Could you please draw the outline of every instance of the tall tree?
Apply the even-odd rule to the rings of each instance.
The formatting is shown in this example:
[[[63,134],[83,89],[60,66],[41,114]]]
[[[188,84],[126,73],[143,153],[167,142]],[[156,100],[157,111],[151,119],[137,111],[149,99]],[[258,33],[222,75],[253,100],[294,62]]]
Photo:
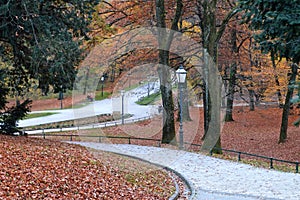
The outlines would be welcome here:
[[[221,144],[220,135],[221,128],[220,127],[220,118],[221,100],[220,96],[221,86],[219,82],[218,71],[214,66],[218,66],[218,45],[221,38],[230,19],[237,13],[237,9],[231,9],[226,15],[219,25],[217,27],[217,11],[218,3],[222,3],[217,0],[197,0],[197,14],[200,20],[201,35],[202,39],[202,43],[204,50],[204,59],[206,64],[205,69],[205,76],[207,80],[204,80],[205,85],[204,106],[204,127],[205,133],[203,139],[205,139],[203,144],[202,150],[209,151],[213,149],[216,153],[220,153]],[[209,92],[209,87],[214,87],[215,85],[215,90]]]
[[[181,0],[176,0],[176,9],[171,25],[171,31],[167,30],[165,2],[164,0],[155,0],[156,10],[156,16],[158,31],[158,37],[157,37],[159,45],[159,66],[158,71],[160,82],[160,88],[162,97],[162,101],[164,110],[163,115],[163,130],[162,143],[171,143],[175,144],[176,142],[175,132],[174,115],[174,106],[172,94],[172,86],[170,74],[169,60],[170,54],[169,50],[174,36],[174,31],[178,31],[178,23],[182,14],[183,5]]]
[[[236,91],[237,82],[237,78],[238,68],[240,63],[239,60],[241,51],[241,47],[244,43],[245,39],[247,36],[241,26],[238,25],[239,22],[237,14],[234,19],[230,21],[222,38],[219,45],[219,56],[218,63],[223,72],[222,77],[224,84],[226,92],[226,107],[225,122],[234,121],[233,116],[233,109],[234,95]]]
[[[15,1],[5,0],[0,2],[0,56],[3,62],[8,63],[12,66],[12,73],[18,75],[18,84],[24,85],[28,82],[28,78],[32,78],[38,81],[40,87],[46,95],[50,85],[53,86],[55,92],[72,88],[74,79],[76,74],[76,67],[82,57],[82,52],[80,47],[82,39],[87,39],[88,26],[91,21],[94,8],[98,3],[98,0],[89,0],[85,1],[77,0],[69,0],[33,1],[29,0]],[[6,98],[4,93],[1,93],[1,98]],[[14,80],[8,80],[10,83]]]
[[[225,121],[227,122],[234,121],[233,116],[233,107],[235,88],[236,84],[237,64],[237,60],[232,62],[228,68],[230,69],[224,71],[228,73],[228,82],[228,83],[226,108]],[[230,41],[231,45],[231,51],[233,57],[234,55],[238,53],[237,40],[237,31],[234,27],[234,29],[231,29],[231,37]]]
[[[111,24],[115,24],[121,27],[125,30],[128,28],[130,29],[138,27],[142,25],[149,27],[156,26],[155,32],[157,32],[157,39],[159,47],[158,52],[158,62],[159,64],[158,71],[160,83],[160,88],[162,96],[162,103],[164,108],[163,117],[163,130],[162,143],[176,143],[174,116],[174,105],[173,101],[171,76],[170,71],[172,64],[170,61],[172,56],[170,49],[175,32],[179,30],[184,9],[183,2],[182,0],[173,1],[167,0],[146,1],[140,0],[136,1],[113,1],[110,3],[106,3],[110,8],[107,12],[102,13],[108,13],[108,19]],[[187,110],[188,106],[184,106],[185,110]],[[186,1],[184,2],[188,4],[190,2]]]
[[[283,108],[282,121],[279,139],[279,143],[283,142],[287,139],[288,118],[290,106],[290,101],[292,97],[295,82],[298,71],[298,66],[300,59],[300,5],[298,0],[292,0],[288,1],[282,0],[239,0],[240,8],[245,11],[244,18],[246,23],[249,23],[250,28],[257,31],[254,37],[260,45],[262,52],[271,54],[276,57],[284,57],[292,62],[288,90]]]

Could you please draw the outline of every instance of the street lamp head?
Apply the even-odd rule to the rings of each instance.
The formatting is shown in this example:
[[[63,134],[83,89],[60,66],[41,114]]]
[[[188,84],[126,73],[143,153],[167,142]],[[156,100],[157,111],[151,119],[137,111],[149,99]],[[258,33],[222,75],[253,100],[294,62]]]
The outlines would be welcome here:
[[[102,83],[103,82],[105,78],[104,77],[103,75],[101,78]]]
[[[124,97],[125,91],[125,90],[121,90],[120,92],[122,97],[123,95]]]
[[[180,66],[176,72],[176,76],[177,76],[178,83],[184,83],[185,81],[187,72],[186,71],[181,64]]]

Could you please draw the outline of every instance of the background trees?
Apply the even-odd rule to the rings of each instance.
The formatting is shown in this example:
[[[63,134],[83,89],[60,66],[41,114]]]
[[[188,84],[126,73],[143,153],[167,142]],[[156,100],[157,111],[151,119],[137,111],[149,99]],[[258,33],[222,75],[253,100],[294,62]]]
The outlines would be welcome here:
[[[259,43],[261,51],[264,53],[271,53],[272,57],[283,58],[291,61],[289,76],[288,90],[285,99],[285,103],[283,108],[282,123],[280,133],[279,142],[284,142],[287,137],[288,116],[295,83],[298,72],[298,66],[300,59],[300,6],[297,0],[286,1],[282,0],[270,0],[266,1],[260,0],[257,1],[253,0],[240,0],[240,8],[245,11],[244,18],[245,22],[249,23],[249,27],[257,31],[254,36],[255,40]]]
[[[227,88],[227,121],[233,120],[232,112],[235,92],[246,90],[250,109],[254,110],[254,102],[258,103],[269,93],[277,92],[279,101],[282,102],[283,85],[286,80],[280,71],[284,71],[282,65],[279,61],[286,59],[291,65],[289,75],[289,85],[284,107],[280,142],[284,141],[286,137],[287,118],[290,101],[298,72],[299,56],[299,5],[293,0],[288,2],[281,0],[256,1],[252,0],[228,1],[207,0],[181,1],[158,0],[154,1],[105,1],[101,4],[95,0],[91,0],[82,2],[78,0],[66,1],[33,1],[25,0],[16,2],[6,1],[0,4],[0,65],[2,85],[0,85],[3,97],[7,94],[8,89],[17,99],[33,83],[42,89],[43,93],[47,95],[50,85],[55,93],[72,87],[77,68],[81,60],[95,45],[105,41],[106,37],[124,35],[127,31],[143,26],[158,27],[156,34],[160,49],[156,50],[137,49],[117,58],[110,67],[112,81],[116,74],[120,75],[138,62],[156,62],[160,64],[158,70],[161,83],[162,100],[165,111],[164,116],[163,143],[169,143],[175,139],[174,110],[170,76],[166,67],[176,68],[180,62],[187,66],[189,71],[193,71],[188,58],[183,58],[168,52],[174,35],[164,30],[169,29],[182,32],[201,44],[205,50],[203,54],[203,62],[206,58],[206,51],[219,70],[212,71],[210,66],[206,67],[207,73],[214,76],[211,80],[216,80],[215,74],[220,73]],[[214,103],[215,97],[209,98],[213,91],[208,91],[208,85],[215,84],[202,77],[196,84],[201,85],[204,98],[205,135],[208,131],[209,124],[214,122],[214,132],[220,133],[218,112],[212,113],[211,107],[221,106]],[[240,15],[236,15],[239,10],[244,12],[244,25],[240,24]],[[2,104],[1,108],[5,108],[5,97]],[[82,42],[90,36],[89,42]],[[131,40],[127,37],[129,46]],[[217,147],[221,146],[219,139]],[[237,4],[241,10],[236,9]],[[93,31],[88,33],[90,27]],[[262,56],[261,52],[268,54]],[[245,24],[249,24],[250,30]]]
[[[126,30],[138,28],[141,25],[158,27],[153,30],[157,36],[157,40],[159,48],[157,49],[153,49],[152,52],[147,51],[146,58],[150,55],[158,57],[156,58],[152,58],[153,62],[158,60],[158,72],[160,83],[160,89],[162,97],[162,102],[164,110],[163,115],[163,129],[162,142],[176,144],[174,116],[174,107],[172,91],[172,84],[170,68],[170,49],[175,31],[177,31],[183,10],[183,2],[180,0],[175,1],[177,2],[171,1],[158,0],[154,2],[152,1],[141,1],[129,2],[115,1],[111,3],[107,3],[111,9],[106,12],[104,11],[109,22],[116,25],[121,28],[120,32],[126,34]],[[128,45],[132,45],[129,39]],[[142,51],[138,50],[141,54]]]
[[[114,1],[111,3],[106,3],[109,7],[108,11],[103,11],[108,20],[109,24],[114,24],[124,31],[142,26],[174,27],[174,30],[181,31],[201,43],[215,63],[227,86],[227,121],[233,120],[232,114],[234,95],[238,90],[240,97],[250,104],[250,110],[254,110],[255,105],[259,103],[261,100],[266,99],[268,95],[272,96],[275,90],[281,103],[280,88],[283,89],[281,84],[285,81],[282,77],[281,69],[275,67],[279,62],[274,62],[278,57],[279,54],[272,50],[272,55],[262,55],[256,43],[259,39],[255,33],[256,29],[250,30],[245,24],[241,26],[241,15],[237,15],[237,12],[242,10],[235,9],[237,5],[242,5],[245,3],[240,3],[236,4],[237,1],[196,0],[198,1],[182,1],[182,8],[178,7],[181,2],[161,1],[138,1],[130,2]],[[213,105],[209,98],[204,98],[204,105],[205,130],[208,131],[209,122],[214,122],[217,120],[211,118],[210,110]],[[168,35],[163,32],[158,34],[160,45],[169,43]],[[165,59],[168,52],[161,52],[160,60],[169,65],[173,65],[167,62],[170,58]],[[209,97],[207,87],[202,87],[205,96]],[[203,80],[196,83],[205,86],[207,83]],[[163,98],[163,101],[170,103],[172,98]],[[260,41],[270,42],[269,38],[265,38]],[[188,59],[180,61],[188,65]],[[219,132],[217,126],[213,125],[216,129],[212,132]],[[167,122],[173,123],[172,116]],[[268,52],[265,47],[260,50]],[[218,142],[216,147],[220,147],[220,142]],[[217,112],[213,116],[220,116]],[[181,11],[181,16],[177,15]],[[166,132],[174,132],[172,131],[163,131]],[[154,52],[153,56],[157,56]],[[177,24],[172,23],[177,21]],[[292,29],[286,28],[290,31]],[[167,127],[174,127],[172,125]],[[273,44],[268,46],[272,47]],[[167,110],[168,106],[165,105]]]

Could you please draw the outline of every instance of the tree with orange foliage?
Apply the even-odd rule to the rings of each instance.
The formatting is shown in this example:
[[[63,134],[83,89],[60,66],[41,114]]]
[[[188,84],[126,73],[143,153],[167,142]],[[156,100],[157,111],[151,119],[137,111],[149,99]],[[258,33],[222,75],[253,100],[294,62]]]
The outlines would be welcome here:
[[[255,39],[259,44],[262,52],[271,54],[276,57],[285,58],[291,61],[288,88],[283,109],[281,128],[279,139],[279,143],[283,142],[287,139],[288,117],[290,109],[290,105],[293,93],[299,66],[298,65],[300,61],[300,45],[299,41],[300,23],[300,4],[296,1],[272,0],[268,1],[258,0],[239,0],[239,5],[241,9],[245,11],[244,19],[247,24],[248,22],[251,29],[259,31],[255,35]]]

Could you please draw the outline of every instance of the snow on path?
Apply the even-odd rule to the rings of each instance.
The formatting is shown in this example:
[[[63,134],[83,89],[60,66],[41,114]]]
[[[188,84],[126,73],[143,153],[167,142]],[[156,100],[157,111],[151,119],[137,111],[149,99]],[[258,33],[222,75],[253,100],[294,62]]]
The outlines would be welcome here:
[[[101,150],[113,152],[136,157],[150,162],[168,167],[182,174],[189,182],[195,190],[195,195],[194,199],[221,200],[240,200],[263,199],[273,199],[296,200],[300,200],[300,192],[299,188],[300,184],[300,174],[288,173],[253,167],[249,165],[229,161],[210,157],[200,154],[183,151],[166,149],[166,148],[149,147],[123,144],[111,144],[80,142],[72,142],[80,145]]]

